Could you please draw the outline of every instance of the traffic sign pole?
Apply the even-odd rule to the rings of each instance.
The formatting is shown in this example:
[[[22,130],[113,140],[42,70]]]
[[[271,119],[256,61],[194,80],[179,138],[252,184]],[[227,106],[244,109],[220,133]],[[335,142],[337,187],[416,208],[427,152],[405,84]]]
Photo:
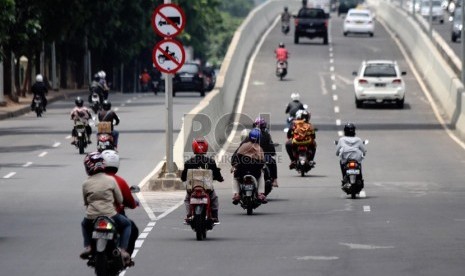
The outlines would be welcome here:
[[[174,171],[173,152],[174,143],[173,142],[173,109],[172,88],[173,90],[172,83],[172,74],[165,74],[165,88],[166,122],[166,172],[165,177],[177,177]],[[172,0],[164,0],[164,4],[170,4]]]

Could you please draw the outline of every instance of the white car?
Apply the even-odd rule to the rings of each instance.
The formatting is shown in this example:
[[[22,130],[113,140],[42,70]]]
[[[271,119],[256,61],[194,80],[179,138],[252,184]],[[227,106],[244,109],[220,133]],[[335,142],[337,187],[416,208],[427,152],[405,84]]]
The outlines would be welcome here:
[[[369,60],[367,61],[363,61],[358,72],[352,72],[355,77],[353,82],[354,86],[356,107],[361,108],[364,102],[369,101],[378,103],[387,102],[394,102],[399,108],[403,108],[405,96],[405,83],[401,76],[406,75],[406,72],[400,70],[396,61],[386,60]]]
[[[343,33],[345,37],[349,33],[367,33],[371,36],[373,36],[374,32],[375,25],[373,16],[370,10],[366,9],[359,9],[350,9],[347,14],[343,26]]]
[[[442,1],[440,0],[432,0],[432,19],[434,21],[439,21],[442,25],[444,22],[444,10],[442,6]],[[430,12],[430,2],[431,0],[422,0],[420,6],[420,14],[427,20],[429,20]]]

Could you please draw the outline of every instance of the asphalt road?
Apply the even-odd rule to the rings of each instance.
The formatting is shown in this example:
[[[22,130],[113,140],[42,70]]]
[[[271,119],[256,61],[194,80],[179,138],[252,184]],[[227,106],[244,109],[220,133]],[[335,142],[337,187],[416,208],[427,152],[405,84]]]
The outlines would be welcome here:
[[[125,275],[258,275],[464,275],[464,266],[465,189],[463,184],[465,156],[464,148],[451,139],[438,122],[408,62],[388,33],[378,23],[374,36],[342,36],[342,18],[332,17],[330,45],[323,45],[320,39],[311,40],[303,39],[301,44],[294,45],[292,36],[281,35],[279,26],[273,27],[253,61],[243,113],[253,119],[260,113],[269,114],[273,141],[283,144],[286,138],[282,130],[286,117],[283,110],[293,92],[299,92],[303,101],[309,105],[313,122],[317,128],[317,167],[305,178],[288,169],[289,160],[283,148],[278,155],[279,187],[271,192],[268,204],[259,207],[253,216],[247,216],[245,210],[231,204],[231,178],[228,162],[220,163],[226,181],[215,186],[220,199],[220,225],[213,230],[205,241],[196,241],[194,232],[182,223],[184,208],[178,208],[156,221],[150,223],[142,209],[128,213],[142,229],[149,223],[144,241],[135,258],[136,266],[127,271]],[[85,176],[77,150],[67,145],[70,125],[66,117],[73,103],[58,102],[51,105],[46,117],[39,119],[29,116],[0,122],[1,146],[0,177],[16,171],[12,178],[0,179],[0,264],[2,275],[63,275],[90,275],[94,274],[77,256],[81,249],[79,224],[83,213],[80,185]],[[122,175],[135,184],[149,172],[164,154],[162,110],[162,96],[156,97],[146,94],[120,107]],[[355,109],[351,72],[357,70],[363,59],[395,59],[406,73],[405,80],[408,89],[405,108],[401,110],[387,105],[371,105],[361,109]],[[333,142],[346,121],[355,122],[358,136],[370,140],[364,167],[366,196],[352,201],[340,192],[340,172]],[[289,74],[283,82],[274,77],[274,50],[280,41],[284,41],[290,51]],[[198,101],[198,96],[176,97],[178,118]],[[128,95],[116,95],[115,106],[129,100]],[[44,151],[49,152],[44,157],[38,157]],[[62,142],[57,148],[52,147],[57,142]],[[28,162],[34,162],[30,166],[22,167]]]

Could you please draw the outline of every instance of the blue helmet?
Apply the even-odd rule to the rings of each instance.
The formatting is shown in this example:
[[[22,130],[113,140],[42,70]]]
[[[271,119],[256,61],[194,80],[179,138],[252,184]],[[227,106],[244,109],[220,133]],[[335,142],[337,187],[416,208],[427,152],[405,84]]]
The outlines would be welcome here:
[[[260,139],[261,133],[260,129],[256,128],[255,128],[251,130],[249,134],[249,140],[254,143],[258,143]]]

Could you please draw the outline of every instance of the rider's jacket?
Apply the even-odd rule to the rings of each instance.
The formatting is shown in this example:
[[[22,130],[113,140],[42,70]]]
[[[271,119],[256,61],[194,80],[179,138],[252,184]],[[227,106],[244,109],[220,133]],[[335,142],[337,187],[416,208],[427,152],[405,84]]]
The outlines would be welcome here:
[[[76,121],[79,120],[84,123],[87,124],[88,120],[92,117],[91,116],[89,109],[86,107],[85,106],[79,107],[76,106],[70,113],[71,119],[72,120]]]
[[[281,17],[281,21],[284,22],[289,22],[291,18],[291,14],[288,12],[282,12]]]
[[[294,100],[294,101],[289,102],[286,108],[285,113],[287,114],[288,112],[290,117],[295,117],[297,111],[305,109],[303,104],[299,101],[298,100]]]
[[[215,180],[219,182],[223,182],[224,180],[222,174],[221,176],[220,168],[218,168],[216,163],[214,159],[203,154],[196,154],[185,162],[183,172],[182,170],[181,178],[182,182],[187,180],[187,173],[189,169],[200,169],[198,168],[212,170],[213,176],[213,180]]]
[[[287,61],[289,55],[287,49],[285,48],[278,48],[275,50],[276,58],[279,61]]]
[[[123,201],[123,197],[115,179],[112,177],[102,172],[88,177],[88,178],[83,184],[82,188],[84,201],[84,205],[86,206],[86,217],[89,219],[95,219],[99,216],[106,216],[111,217],[117,214],[115,207],[115,204],[121,204]]]
[[[256,179],[260,178],[262,169],[265,163],[265,158],[263,150],[258,143],[253,143],[248,141],[243,143],[242,143],[233,155],[231,159],[231,165],[235,167],[234,176],[236,178],[241,178],[245,175],[251,173]]]
[[[336,155],[341,158],[341,163],[343,164],[350,160],[355,160],[361,162],[363,158],[366,153],[366,149],[364,145],[362,140],[358,137],[352,137],[344,136],[339,139],[336,150]]]
[[[34,98],[37,95],[44,99],[46,94],[48,93],[48,90],[44,82],[37,82],[32,85],[31,90],[33,94]]]
[[[108,173],[106,174],[110,175],[115,179],[122,194],[123,200],[122,204],[121,204],[115,207],[118,213],[123,213],[125,207],[132,209],[134,209],[137,207],[137,203],[132,194],[128,184],[127,183],[123,178],[119,176],[114,173]]]

